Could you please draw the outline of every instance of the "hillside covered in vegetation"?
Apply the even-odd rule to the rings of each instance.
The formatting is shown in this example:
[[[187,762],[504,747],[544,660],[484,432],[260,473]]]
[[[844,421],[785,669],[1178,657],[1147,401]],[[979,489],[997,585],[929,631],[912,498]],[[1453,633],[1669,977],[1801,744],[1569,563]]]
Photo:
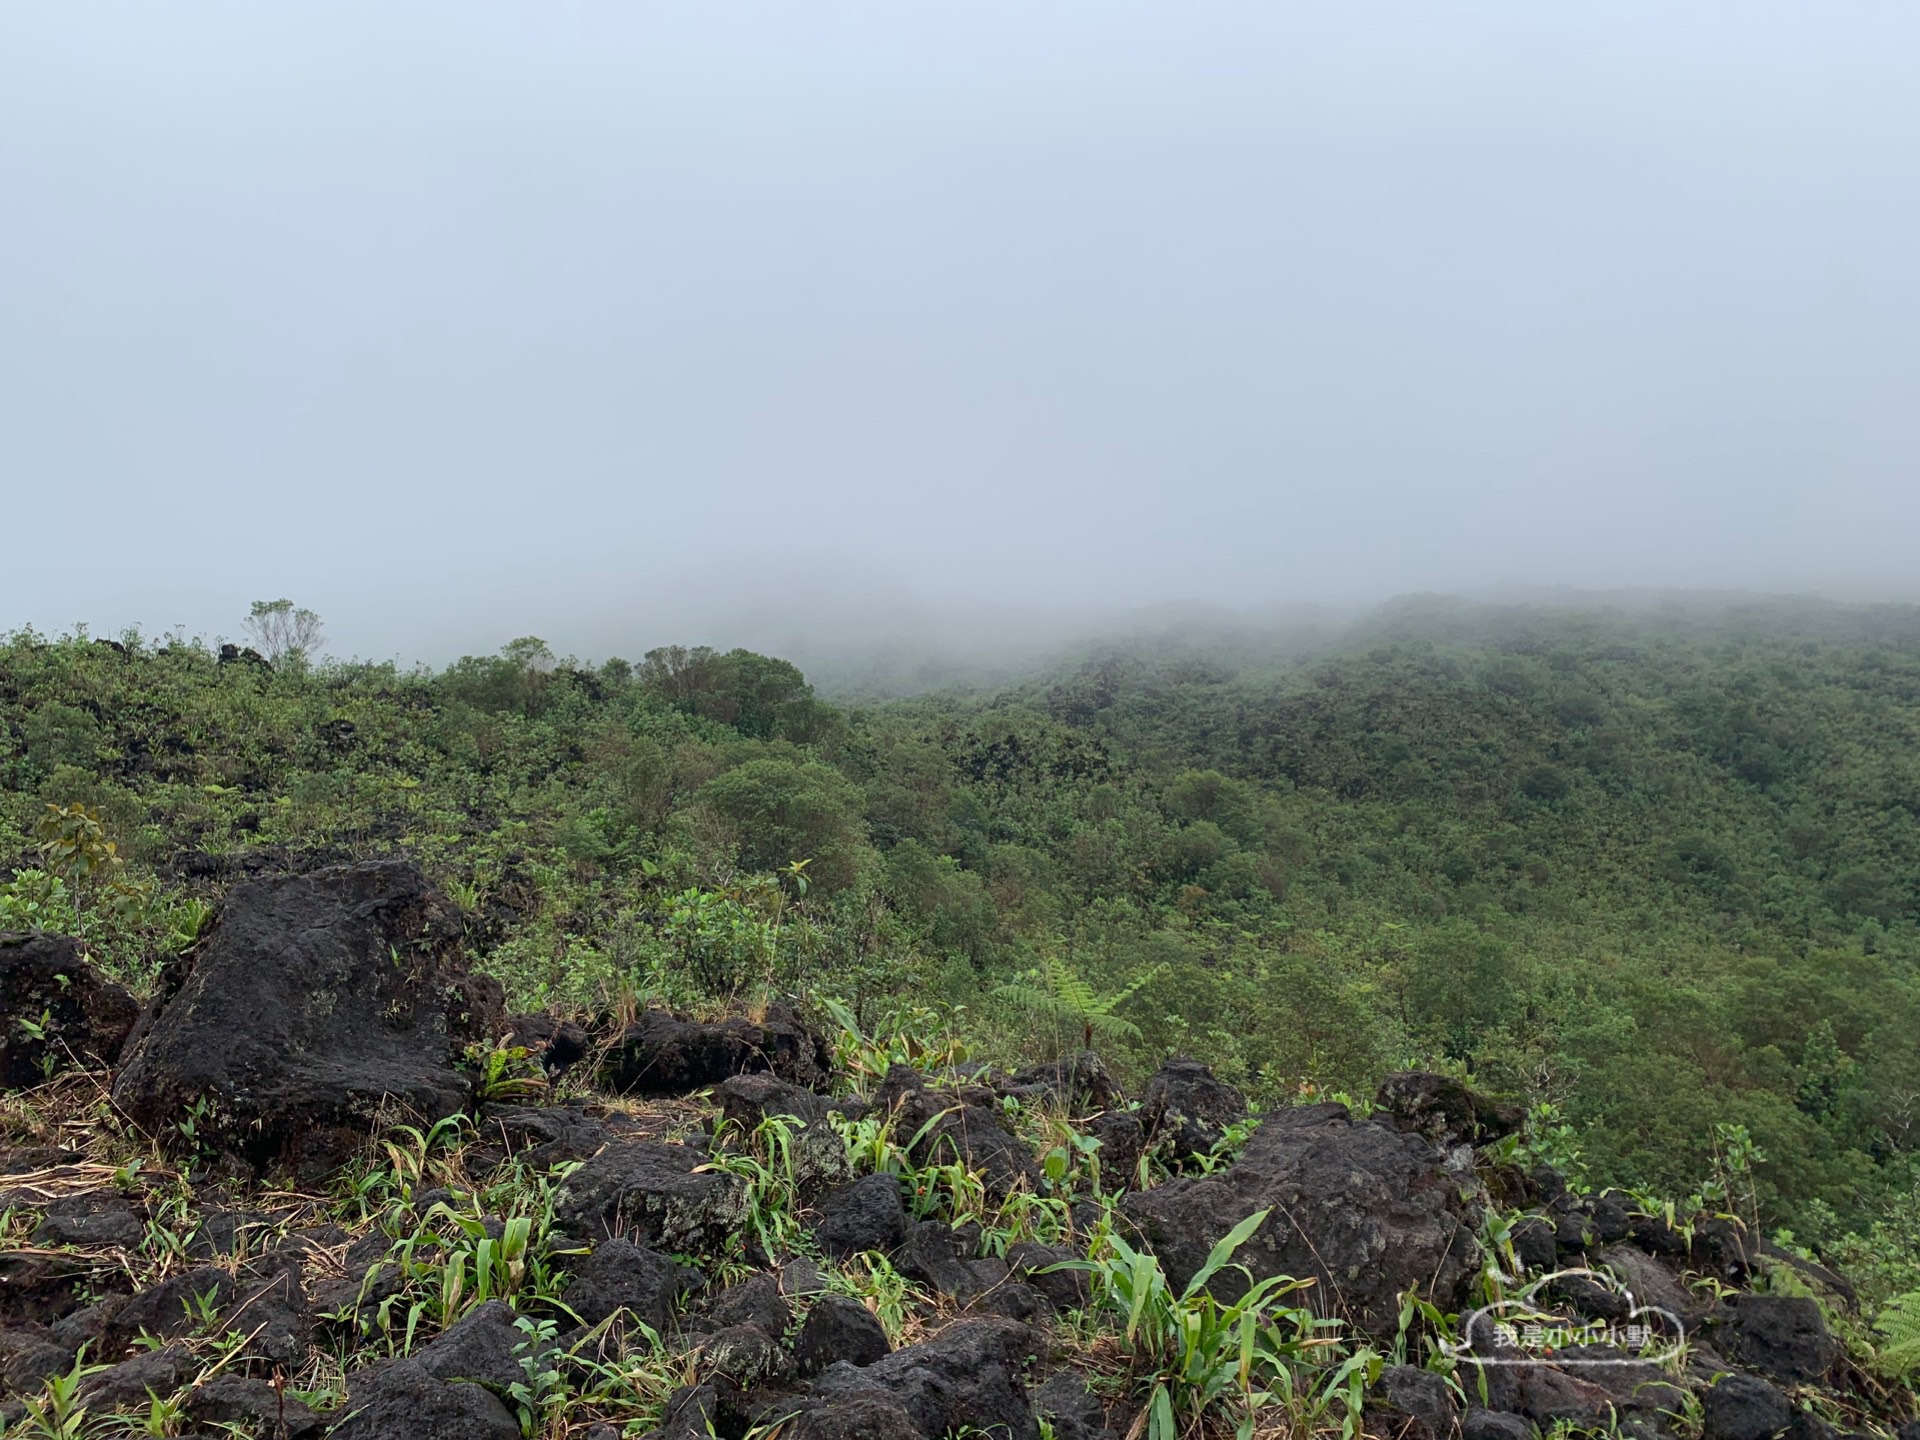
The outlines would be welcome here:
[[[994,1062],[1048,1059],[1091,1039],[1130,1084],[1175,1052],[1200,1058],[1260,1103],[1368,1092],[1384,1073],[1411,1066],[1450,1070],[1531,1107],[1534,1141],[1593,1180],[1671,1196],[1738,1190],[1763,1223],[1882,1276],[1885,1293],[1914,1288],[1920,989],[1920,613],[1793,604],[1574,611],[1436,604],[1394,606],[1337,635],[1201,637],[1091,650],[1009,689],[836,705],[775,657],[676,649],[584,666],[529,638],[438,671],[255,655],[188,642],[14,634],[0,649],[0,928],[74,932],[110,971],[143,991],[238,878],[375,856],[413,858],[462,907],[473,964],[503,978],[513,1004],[590,1011],[648,1000],[706,1010],[787,995],[838,999],[863,1025],[936,1031]],[[95,823],[112,863],[61,875],[48,847],[83,845]]]

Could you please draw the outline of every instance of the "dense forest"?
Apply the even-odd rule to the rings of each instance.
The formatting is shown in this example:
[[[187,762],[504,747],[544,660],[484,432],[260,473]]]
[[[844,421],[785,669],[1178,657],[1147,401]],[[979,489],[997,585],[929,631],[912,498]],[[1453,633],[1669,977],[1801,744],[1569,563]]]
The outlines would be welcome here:
[[[693,1009],[790,994],[841,1000],[866,1021],[908,1012],[990,1059],[1043,1058],[1092,1038],[1120,1072],[1141,1075],[1169,1052],[1198,1056],[1260,1100],[1366,1093],[1384,1072],[1409,1065],[1449,1069],[1532,1107],[1533,1143],[1593,1179],[1676,1197],[1745,1184],[1766,1223],[1903,1289],[1914,1287],[1920,1019],[1920,611],[1788,603],[1559,608],[1402,602],[1334,633],[1184,635],[1085,649],[1004,686],[867,702],[819,696],[791,663],[744,651],[672,648],[587,666],[530,637],[435,672],[149,639],[15,634],[0,645],[0,926],[68,930],[135,986],[148,985],[235,877],[359,856],[411,855],[462,904],[473,950],[523,1004],[588,1010],[650,997]],[[96,824],[114,863],[56,878],[46,856]]]

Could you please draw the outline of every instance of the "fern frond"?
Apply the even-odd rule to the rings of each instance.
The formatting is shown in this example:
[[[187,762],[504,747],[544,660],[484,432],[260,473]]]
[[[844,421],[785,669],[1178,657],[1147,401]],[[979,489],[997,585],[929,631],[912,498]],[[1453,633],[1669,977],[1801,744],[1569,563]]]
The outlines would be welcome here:
[[[1065,1002],[1054,992],[1026,982],[1014,981],[997,986],[991,993],[997,998],[1007,1000],[1036,1017],[1052,1020],[1070,1021],[1075,1024],[1081,1023],[1082,1012]]]
[[[1118,1007],[1167,970],[1164,964],[1153,967],[1113,994],[1101,996],[1090,982],[1057,955],[1044,955],[1039,967],[1020,980],[1003,983],[992,992],[996,997],[1008,1000],[1037,1017],[1083,1028],[1088,1036],[1111,1040],[1135,1040],[1142,1036],[1137,1026],[1114,1013]]]
[[[1902,1379],[1920,1371],[1920,1289],[1894,1297],[1881,1311],[1873,1328],[1888,1337],[1887,1343],[1878,1348],[1876,1359],[1880,1368],[1893,1378]]]
[[[1095,1036],[1104,1039],[1139,1040],[1143,1034],[1135,1024],[1119,1016],[1103,1013],[1086,1015],[1085,1022]]]

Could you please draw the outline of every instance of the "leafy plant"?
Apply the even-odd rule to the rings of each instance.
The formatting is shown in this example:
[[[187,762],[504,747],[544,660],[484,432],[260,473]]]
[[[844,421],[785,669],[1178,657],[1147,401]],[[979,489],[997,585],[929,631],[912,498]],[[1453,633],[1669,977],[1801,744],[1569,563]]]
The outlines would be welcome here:
[[[1575,1127],[1567,1122],[1559,1106],[1549,1101],[1542,1101],[1528,1108],[1520,1131],[1503,1137],[1489,1148],[1489,1158],[1499,1163],[1513,1164],[1525,1169],[1544,1164],[1557,1171],[1576,1192],[1584,1190],[1585,1166]]]
[[[777,885],[764,881],[764,887],[738,886],[715,890],[691,888],[670,898],[663,933],[678,948],[683,962],[702,991],[710,997],[729,996],[763,986],[771,979],[777,953],[780,927],[768,901],[779,894]]]
[[[216,913],[213,906],[195,897],[188,896],[177,901],[168,909],[166,947],[172,954],[183,954],[201,939]]]
[[[66,806],[48,803],[35,826],[35,835],[48,870],[65,882],[80,885],[112,873],[122,865],[117,845],[106,838],[104,824],[98,811],[76,802]]]
[[[60,876],[44,870],[28,869],[17,872],[10,881],[0,887],[0,929],[23,930],[38,929],[70,934],[77,927],[78,919],[66,883]]]
[[[860,1083],[878,1080],[897,1063],[930,1075],[963,1063],[968,1057],[968,1049],[957,1033],[957,1022],[964,1018],[964,1007],[956,1007],[944,1015],[930,1007],[902,1004],[889,1010],[881,1022],[868,1029],[844,1001],[824,996],[817,1001],[835,1022],[835,1068]]]
[[[522,1378],[508,1385],[507,1397],[515,1405],[523,1436],[535,1436],[559,1414],[566,1404],[568,1391],[565,1377],[556,1363],[560,1353],[554,1343],[558,1330],[556,1322],[521,1315],[514,1322],[522,1337],[515,1345],[513,1355],[522,1372]]]
[[[1109,1227],[1100,1236],[1092,1258],[1055,1267],[1088,1271],[1095,1307],[1119,1318],[1133,1378],[1144,1390],[1142,1420],[1134,1428],[1149,1440],[1182,1440],[1220,1419],[1232,1424],[1238,1440],[1249,1440],[1264,1410],[1279,1405],[1300,1425],[1317,1425],[1337,1410],[1344,1436],[1357,1430],[1365,1384],[1379,1360],[1365,1348],[1340,1357],[1338,1322],[1314,1317],[1309,1309],[1279,1303],[1314,1283],[1277,1275],[1258,1280],[1231,1258],[1271,1213],[1264,1210],[1246,1218],[1214,1246],[1207,1259],[1184,1288],[1175,1292],[1154,1255],[1135,1249]],[[1227,1270],[1237,1271],[1246,1283],[1237,1300],[1222,1300],[1211,1286]]]
[[[33,1440],[86,1440],[92,1436],[106,1433],[111,1417],[90,1415],[79,1394],[86,1379],[111,1367],[104,1364],[88,1364],[85,1357],[87,1348],[83,1343],[68,1370],[48,1379],[39,1395],[23,1397],[25,1416],[20,1434]]]
[[[1119,1007],[1167,970],[1160,965],[1138,976],[1117,991],[1101,994],[1090,981],[1057,955],[1048,954],[1038,966],[1018,979],[996,987],[993,994],[1044,1020],[1067,1024],[1080,1029],[1083,1047],[1092,1048],[1096,1038],[1107,1041],[1140,1039],[1140,1028],[1116,1013]]]
[[[1757,1231],[1759,1227],[1759,1217],[1755,1167],[1767,1160],[1766,1154],[1753,1139],[1744,1125],[1720,1122],[1713,1127],[1712,1178],[1702,1189],[1693,1208],[1727,1213]]]
[[[790,1253],[805,1231],[800,1218],[799,1177],[795,1151],[796,1135],[801,1122],[790,1116],[769,1114],[756,1126],[743,1150],[717,1149],[713,1159],[701,1169],[724,1171],[745,1181],[745,1220],[734,1238],[742,1259],[757,1251],[759,1256],[769,1258]]]
[[[1920,1291],[1913,1291],[1895,1297],[1884,1306],[1874,1321],[1874,1329],[1886,1338],[1884,1343],[1876,1347],[1875,1365],[1891,1378],[1904,1380],[1920,1375]]]
[[[478,1071],[473,1095],[477,1103],[522,1103],[540,1098],[549,1088],[546,1076],[527,1048],[521,1046],[476,1044],[466,1048],[466,1060]]]
[[[469,1310],[497,1298],[511,1300],[519,1295],[528,1279],[533,1221],[529,1216],[514,1216],[501,1223],[499,1236],[491,1234],[486,1217],[460,1213],[442,1201],[429,1209],[426,1222],[443,1217],[459,1231],[457,1238],[432,1258],[430,1273],[438,1279],[440,1288],[438,1318],[447,1324]]]

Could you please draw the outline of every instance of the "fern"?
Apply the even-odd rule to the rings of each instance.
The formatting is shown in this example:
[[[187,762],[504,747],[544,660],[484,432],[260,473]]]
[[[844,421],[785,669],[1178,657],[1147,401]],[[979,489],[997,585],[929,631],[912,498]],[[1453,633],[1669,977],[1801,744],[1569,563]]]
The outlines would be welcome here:
[[[1882,1309],[1875,1322],[1875,1329],[1889,1338],[1877,1349],[1877,1364],[1894,1379],[1903,1378],[1920,1371],[1920,1289],[1894,1297]]]
[[[1082,1027],[1084,1046],[1091,1048],[1096,1037],[1106,1040],[1133,1040],[1141,1038],[1138,1027],[1114,1012],[1166,969],[1165,965],[1155,966],[1112,994],[1100,995],[1088,980],[1055,955],[1044,956],[1040,967],[1020,979],[997,986],[993,993],[1036,1016]]]

